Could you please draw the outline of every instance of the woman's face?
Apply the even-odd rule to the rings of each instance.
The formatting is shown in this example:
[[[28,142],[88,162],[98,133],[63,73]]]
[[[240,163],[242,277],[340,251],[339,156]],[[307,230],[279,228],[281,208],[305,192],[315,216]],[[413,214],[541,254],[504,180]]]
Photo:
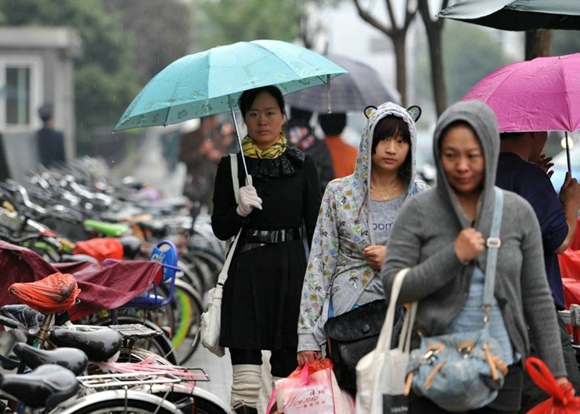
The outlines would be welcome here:
[[[372,155],[372,163],[373,171],[379,170],[387,172],[392,172],[397,173],[402,164],[404,163],[409,153],[410,145],[400,136],[392,136],[378,141],[375,151]]]
[[[441,159],[443,168],[446,176],[453,190],[459,195],[469,196],[470,195],[477,195],[481,192],[485,173],[485,162],[481,145],[471,128],[464,125],[457,125],[448,129],[442,139],[441,152]]]
[[[275,98],[269,93],[265,91],[256,95],[254,101],[246,114],[245,121],[249,136],[253,138],[260,150],[265,150],[278,141],[285,118]]]

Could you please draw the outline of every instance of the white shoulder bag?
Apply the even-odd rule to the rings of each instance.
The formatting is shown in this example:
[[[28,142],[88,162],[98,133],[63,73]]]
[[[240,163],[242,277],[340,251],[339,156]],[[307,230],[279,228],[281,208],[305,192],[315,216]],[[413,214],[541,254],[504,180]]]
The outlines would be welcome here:
[[[405,387],[406,376],[410,352],[410,341],[418,302],[412,303],[407,309],[397,348],[390,349],[397,300],[403,280],[409,269],[405,268],[399,271],[395,278],[392,288],[390,300],[384,324],[380,334],[376,348],[360,360],[356,367],[357,384],[356,409],[356,414],[400,413],[399,408],[406,406]]]
[[[224,348],[219,345],[221,322],[221,307],[223,292],[223,286],[227,278],[229,266],[237,244],[242,229],[240,229],[229,249],[227,256],[218,278],[216,286],[209,291],[208,309],[201,315],[200,329],[201,339],[201,344],[211,352],[221,358],[225,353]],[[232,175],[232,179],[236,201],[238,203],[239,185],[237,174],[238,170],[236,154],[230,154]]]

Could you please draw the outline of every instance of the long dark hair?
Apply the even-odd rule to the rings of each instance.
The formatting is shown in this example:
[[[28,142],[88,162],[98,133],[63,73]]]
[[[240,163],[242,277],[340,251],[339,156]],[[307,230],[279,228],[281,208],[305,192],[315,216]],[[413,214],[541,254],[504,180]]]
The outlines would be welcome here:
[[[282,94],[280,90],[275,86],[265,86],[244,91],[240,97],[238,103],[244,121],[246,114],[251,107],[257,95],[262,92],[266,92],[273,96],[276,100],[280,109],[281,113],[285,116],[285,102]]]

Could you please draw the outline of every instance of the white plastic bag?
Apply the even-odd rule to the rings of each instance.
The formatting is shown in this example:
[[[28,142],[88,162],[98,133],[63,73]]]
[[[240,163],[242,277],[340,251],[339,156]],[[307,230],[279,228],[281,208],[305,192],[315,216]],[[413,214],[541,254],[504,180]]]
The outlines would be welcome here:
[[[402,412],[396,409],[406,407],[405,386],[405,381],[410,352],[410,338],[418,303],[411,304],[405,316],[398,347],[390,350],[390,348],[396,304],[402,282],[409,268],[399,271],[393,284],[387,315],[379,337],[377,347],[359,361],[356,367],[357,381],[356,414],[368,414]]]

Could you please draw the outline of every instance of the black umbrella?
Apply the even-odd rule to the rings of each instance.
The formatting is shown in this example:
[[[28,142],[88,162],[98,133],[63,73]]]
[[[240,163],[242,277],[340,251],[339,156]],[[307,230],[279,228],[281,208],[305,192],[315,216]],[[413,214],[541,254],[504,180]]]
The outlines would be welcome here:
[[[437,16],[494,28],[503,30],[516,31],[522,31],[542,29],[580,30],[580,0],[465,0],[440,11]]]
[[[377,106],[388,101],[399,103],[400,99],[398,92],[388,90],[381,80],[378,72],[370,66],[362,62],[344,56],[328,54],[324,56],[345,69],[349,72],[335,78],[330,83],[330,91],[327,85],[316,86],[286,95],[285,100],[289,106],[320,113],[334,112],[343,113],[350,111],[357,111],[361,112],[369,105]]]

